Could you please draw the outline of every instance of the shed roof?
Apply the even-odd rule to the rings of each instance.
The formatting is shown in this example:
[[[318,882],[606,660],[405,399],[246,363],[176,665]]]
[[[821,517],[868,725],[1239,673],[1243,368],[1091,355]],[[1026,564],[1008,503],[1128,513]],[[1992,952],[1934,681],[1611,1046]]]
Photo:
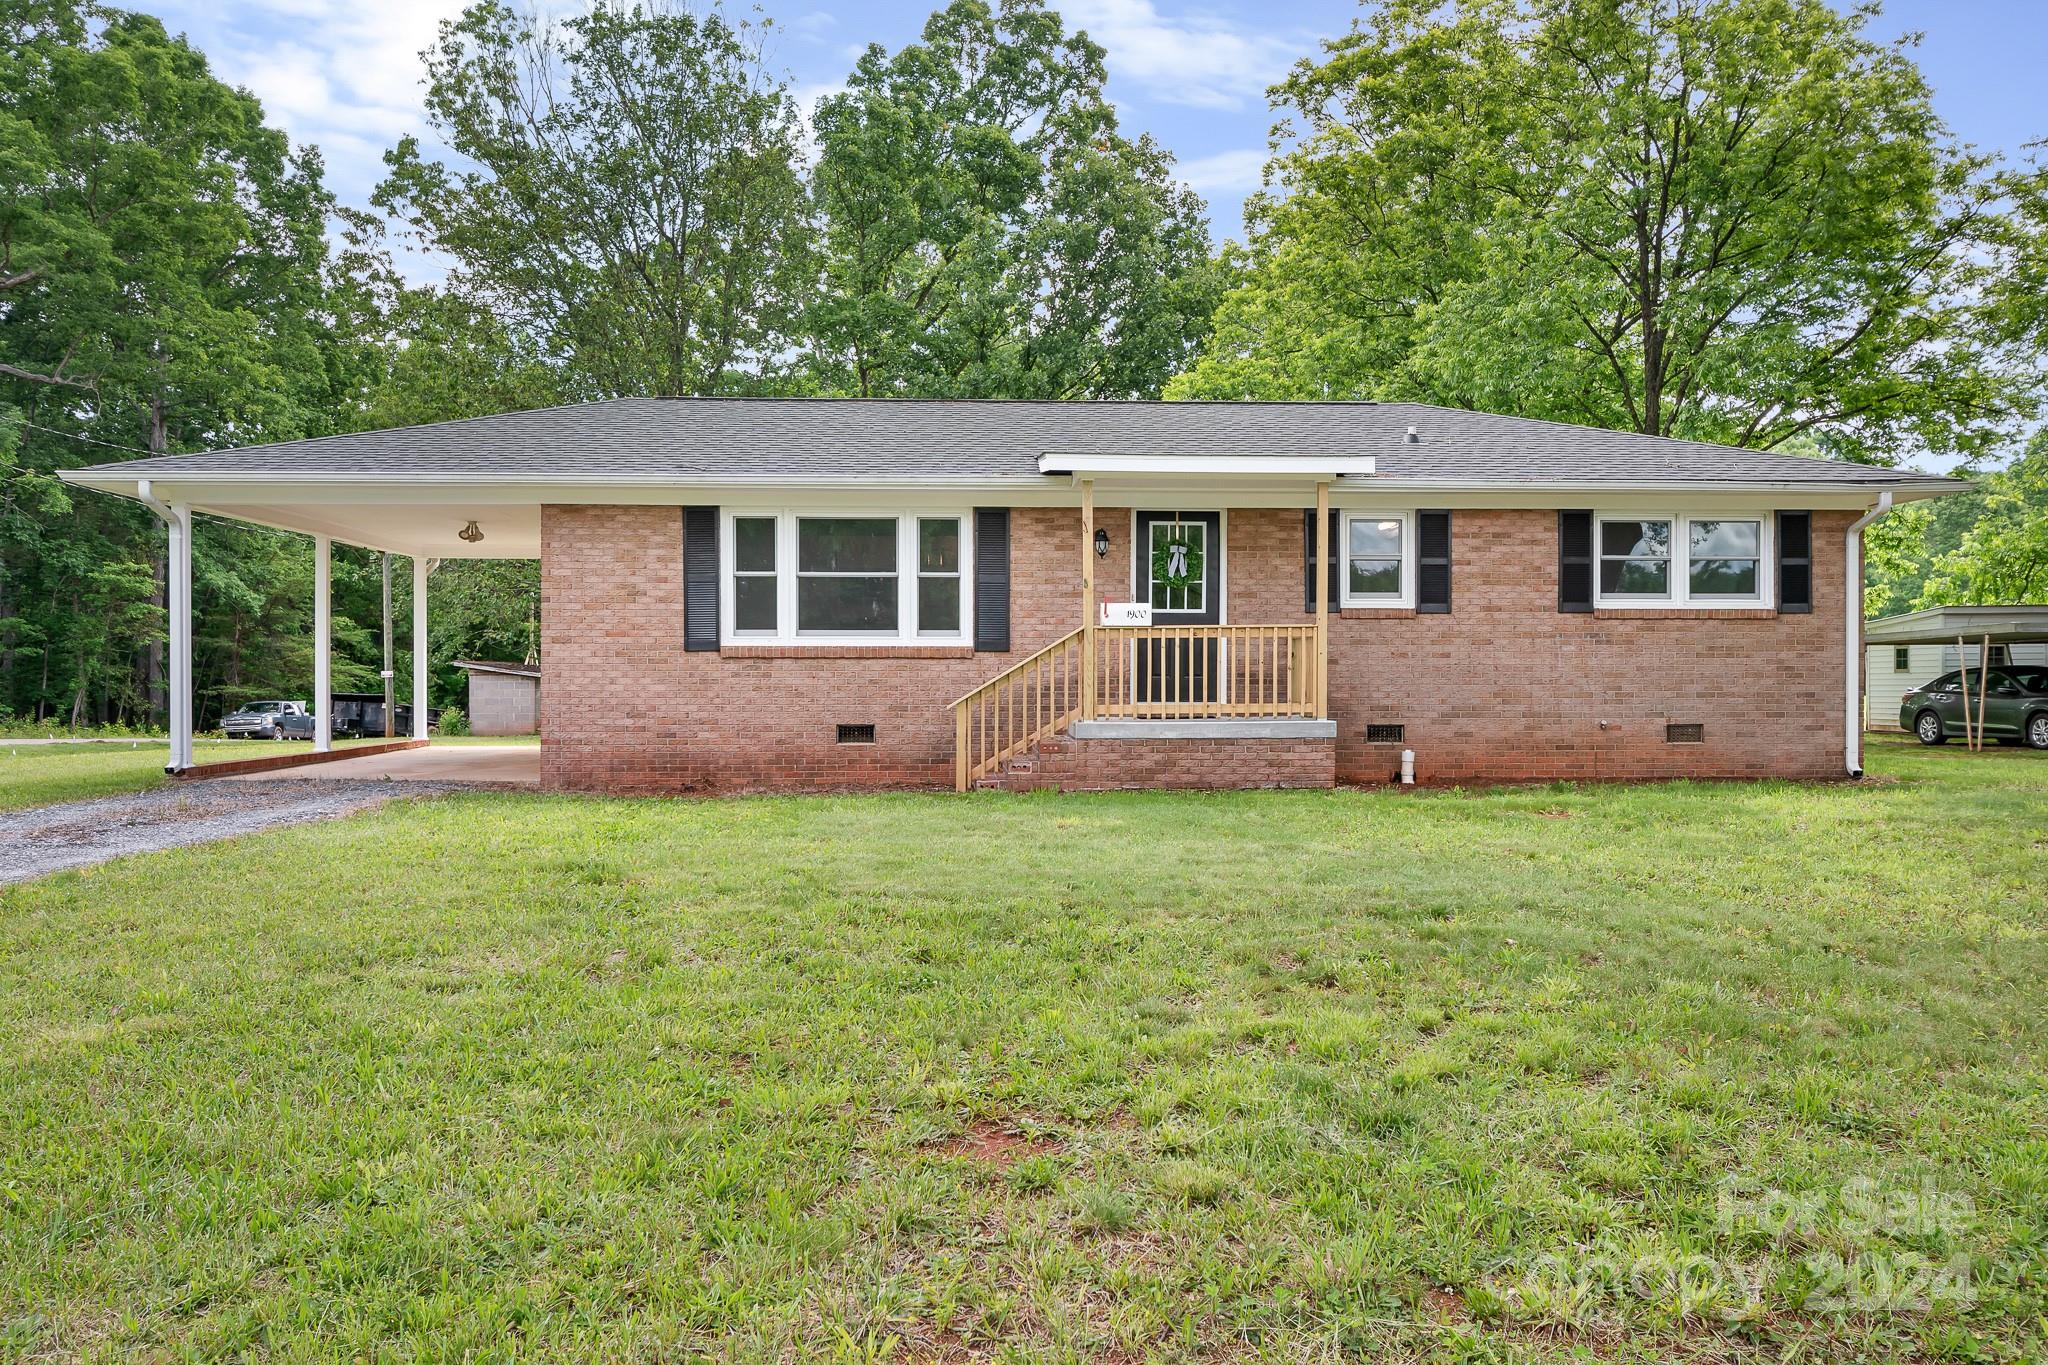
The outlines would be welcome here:
[[[1878,645],[1953,643],[1961,636],[1967,644],[1976,644],[1988,636],[1994,644],[2048,640],[2048,604],[1997,604],[1976,606],[1942,606],[1878,619],[1865,624],[1866,643]]]
[[[456,667],[472,672],[483,672],[539,679],[540,675],[540,665],[516,662],[468,660],[457,659],[453,662]]]

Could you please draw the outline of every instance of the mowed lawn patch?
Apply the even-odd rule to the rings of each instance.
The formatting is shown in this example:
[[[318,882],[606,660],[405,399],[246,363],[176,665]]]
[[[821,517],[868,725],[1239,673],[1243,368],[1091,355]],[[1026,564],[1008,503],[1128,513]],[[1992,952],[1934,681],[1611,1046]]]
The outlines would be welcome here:
[[[1004,1359],[2014,1359],[2041,1351],[2048,1255],[2047,760],[1877,745],[1863,786],[1691,785],[1440,793],[891,797],[664,802],[484,795],[395,804],[363,817],[118,862],[0,892],[0,1354],[429,1358]]]

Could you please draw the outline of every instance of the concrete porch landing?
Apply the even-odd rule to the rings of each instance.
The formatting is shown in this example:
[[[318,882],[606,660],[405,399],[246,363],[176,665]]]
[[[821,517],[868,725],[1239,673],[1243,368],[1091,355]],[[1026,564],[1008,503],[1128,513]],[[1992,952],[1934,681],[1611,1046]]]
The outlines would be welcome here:
[[[540,786],[541,752],[539,745],[431,745],[425,748],[342,759],[299,767],[281,768],[259,773],[222,776],[219,781],[281,781],[378,780],[477,783],[536,789]]]

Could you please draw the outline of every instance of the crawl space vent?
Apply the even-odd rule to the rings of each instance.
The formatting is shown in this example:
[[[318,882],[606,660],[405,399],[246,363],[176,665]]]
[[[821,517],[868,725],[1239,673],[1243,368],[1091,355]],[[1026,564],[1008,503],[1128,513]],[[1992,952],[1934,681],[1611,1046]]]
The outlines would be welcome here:
[[[1674,744],[1698,744],[1704,742],[1704,725],[1695,724],[1666,724],[1666,742]]]
[[[1395,744],[1404,742],[1405,734],[1405,726],[1401,724],[1369,724],[1365,731],[1365,739],[1367,743],[1378,744]]]
[[[838,724],[837,729],[837,744],[875,744],[875,725],[871,724]]]

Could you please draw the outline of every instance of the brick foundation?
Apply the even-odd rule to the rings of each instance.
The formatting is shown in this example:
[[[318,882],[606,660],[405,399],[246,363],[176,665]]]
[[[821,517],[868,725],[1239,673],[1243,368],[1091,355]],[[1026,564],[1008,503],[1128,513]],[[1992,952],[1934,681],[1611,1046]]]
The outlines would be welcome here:
[[[1453,613],[1332,612],[1330,694],[1337,741],[1070,741],[1031,775],[1068,789],[1120,786],[1318,786],[1392,779],[1403,747],[1416,751],[1419,781],[1430,784],[1683,777],[1836,777],[1843,771],[1843,533],[1853,513],[1815,513],[1812,614],[1741,611],[1562,615],[1556,611],[1556,512],[1535,510],[1460,510],[1453,515]],[[843,650],[826,657],[784,648],[684,652],[680,513],[674,506],[550,506],[543,508],[543,783],[547,788],[642,793],[951,787],[953,736],[948,702],[1073,629],[1079,619],[1079,510],[1018,508],[1012,515],[1012,652]],[[1232,622],[1304,622],[1301,514],[1297,509],[1236,510],[1227,514],[1227,613]],[[1097,519],[1112,535],[1103,596],[1128,597],[1129,512],[1103,507]],[[874,724],[874,745],[837,745],[837,724]],[[1666,723],[1703,724],[1704,744],[1666,744]],[[1367,745],[1366,724],[1404,725],[1401,745]]]
[[[1073,792],[1133,789],[1212,790],[1276,788],[1327,788],[1336,785],[1336,744],[1330,739],[1241,739],[1079,740],[1062,734],[988,784],[1012,791],[1046,789]]]

